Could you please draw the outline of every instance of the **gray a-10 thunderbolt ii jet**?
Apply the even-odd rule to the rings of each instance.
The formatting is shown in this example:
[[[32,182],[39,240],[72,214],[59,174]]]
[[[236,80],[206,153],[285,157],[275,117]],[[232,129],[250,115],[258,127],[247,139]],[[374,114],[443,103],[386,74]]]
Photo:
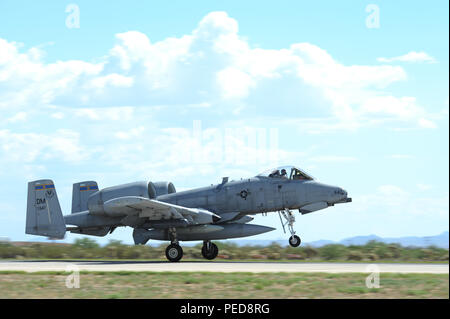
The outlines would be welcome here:
[[[166,256],[169,261],[179,261],[184,253],[178,241],[203,241],[202,254],[206,259],[214,259],[218,254],[218,248],[211,240],[245,237],[259,234],[274,230],[274,228],[247,223],[253,220],[251,216],[259,213],[278,212],[283,229],[287,226],[291,234],[289,244],[294,247],[300,246],[301,240],[295,233],[293,226],[295,220],[292,210],[298,210],[302,215],[323,209],[338,203],[352,202],[345,191],[339,187],[319,183],[303,171],[293,166],[286,166],[267,171],[254,177],[233,181],[224,178],[220,184],[179,192],[175,188],[171,182],[137,182],[99,189],[96,181],[86,181],[73,184],[72,205],[72,213],[63,217],[53,181],[48,179],[39,180],[28,183],[28,193],[26,223],[26,233],[60,239],[64,238],[66,232],[98,236],[104,236],[121,226],[129,226],[133,228],[133,237],[135,244],[146,244],[150,239],[161,240],[168,240],[172,243],[166,248]]]

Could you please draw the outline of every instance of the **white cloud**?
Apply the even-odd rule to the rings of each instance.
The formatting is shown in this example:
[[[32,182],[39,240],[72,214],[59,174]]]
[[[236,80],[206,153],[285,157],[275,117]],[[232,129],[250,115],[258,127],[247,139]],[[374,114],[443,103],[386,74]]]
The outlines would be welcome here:
[[[121,75],[114,73],[105,76],[93,78],[87,85],[89,88],[89,86],[95,89],[103,89],[107,86],[114,87],[131,87],[133,83],[133,79],[134,78]]]
[[[44,64],[40,59],[42,55],[37,53],[36,48],[33,48],[24,53],[19,52],[20,44],[0,39],[0,109],[5,109],[35,106],[49,103],[54,100],[56,96],[70,92],[84,76],[92,76],[100,72],[103,67],[102,64],[93,64],[82,61],[60,61],[48,64]]]
[[[433,121],[428,118],[436,117],[437,116],[427,113],[425,109],[417,104],[416,98],[412,97],[402,97],[400,98],[392,96],[374,96],[366,99],[362,102],[357,112],[362,118],[367,117],[371,117],[372,120],[381,120],[383,121],[394,120],[412,123],[417,123],[415,124],[422,128],[436,128],[437,126]]]
[[[306,43],[300,43],[291,46],[291,51],[295,56],[301,58],[298,62],[298,74],[308,83],[318,86],[329,88],[360,89],[368,87],[385,87],[391,83],[406,79],[406,73],[401,67],[352,65],[346,66],[341,64],[334,60],[330,54],[324,50],[312,44]]]
[[[89,108],[69,109],[70,113],[74,115],[75,117],[79,117],[95,121],[117,121],[121,120],[125,121],[131,119],[133,115],[134,109],[133,107],[109,107],[107,108]]]
[[[421,63],[435,63],[437,62],[435,58],[422,51],[421,52],[411,51],[404,55],[395,57],[387,58],[383,57],[377,58],[377,61],[387,63],[399,61],[397,62]]]
[[[29,121],[31,133],[15,132],[12,127],[0,131],[2,161],[31,163],[52,160],[79,163],[87,159],[96,158],[109,167],[119,168],[135,174],[156,170],[163,165],[174,174],[194,174],[196,170],[211,172],[230,166],[253,165],[255,170],[276,166],[278,162],[295,162],[309,154],[260,147],[241,137],[223,136],[219,143],[212,136],[225,133],[224,128],[208,129],[204,132],[210,139],[203,142],[200,152],[195,152],[198,143],[191,135],[191,130],[177,128],[194,116],[220,122],[226,120],[225,112],[234,111],[239,117],[238,131],[244,135],[259,123],[259,128],[270,127],[275,113],[281,117],[273,123],[276,128],[286,125],[308,133],[316,134],[346,130],[354,131],[364,126],[374,126],[391,121],[399,121],[421,128],[432,128],[436,120],[412,97],[395,97],[386,92],[386,87],[393,82],[406,80],[407,76],[403,68],[397,66],[345,65],[335,60],[329,52],[311,43],[296,43],[285,49],[276,50],[253,48],[238,33],[238,23],[223,12],[207,14],[191,34],[152,43],[147,35],[137,31],[124,32],[116,35],[116,43],[101,62],[69,61],[46,63],[41,60],[42,52],[29,50],[21,53],[20,44],[0,40],[0,106],[11,113],[12,121]],[[352,163],[359,159],[349,156],[323,156],[311,157],[312,162]],[[187,169],[185,163],[190,163],[194,168]]]
[[[22,111],[17,113],[13,116],[8,119],[8,122],[13,123],[19,122],[21,121],[25,121],[27,118],[27,113]]]
[[[72,163],[80,161],[89,157],[89,153],[80,144],[80,133],[65,129],[60,129],[55,132],[50,134],[38,133],[15,133],[8,130],[0,130],[0,153],[2,162],[8,162],[31,163],[35,162],[40,163],[50,159],[54,159]]]
[[[252,80],[251,76],[244,72],[234,68],[227,68],[222,70],[217,73],[217,80],[218,84],[222,87],[222,95],[226,98],[242,98],[247,96],[250,87],[255,86],[255,82]]]
[[[381,114],[393,116],[403,119],[415,118],[420,115],[424,112],[422,108],[418,107],[416,103],[416,99],[411,97],[406,97],[398,98],[391,96],[375,96],[364,101],[359,110],[363,113],[368,114]]]
[[[335,60],[329,52],[311,43],[295,43],[284,49],[274,50],[251,47],[247,40],[239,35],[238,22],[223,12],[212,12],[204,17],[191,33],[177,38],[169,38],[153,43],[148,36],[138,31],[132,31],[116,34],[116,43],[99,63],[71,60],[45,64],[41,58],[45,52],[34,48],[22,53],[18,43],[0,40],[0,108],[28,108],[33,106],[53,104],[68,107],[84,107],[77,115],[96,121],[104,115],[93,109],[100,107],[123,106],[209,106],[203,110],[210,112],[231,111],[242,116],[254,117],[272,113],[274,107],[293,113],[300,114],[300,118],[307,119],[307,113],[319,113],[335,119],[333,129],[357,129],[362,126],[386,123],[387,119],[405,121],[415,126],[429,129],[435,125],[422,106],[417,105],[414,97],[394,97],[381,90],[395,82],[407,80],[407,76],[402,67],[386,65],[345,65]],[[319,133],[330,130],[317,123],[310,117],[308,131]],[[384,117],[371,120],[372,115]],[[243,111],[253,107],[252,112]]]
[[[309,136],[304,139],[295,130],[312,134],[335,133],[327,143],[335,148],[343,141],[351,141],[357,131],[365,127],[396,126],[417,130],[436,127],[440,118],[448,118],[448,96],[445,108],[438,117],[428,113],[427,107],[412,96],[396,95],[390,89],[390,84],[409,80],[403,66],[374,64],[360,65],[338,61],[332,52],[311,43],[294,43],[282,49],[254,48],[248,40],[240,35],[238,23],[224,12],[213,12],[204,17],[193,31],[152,43],[153,34],[131,31],[115,34],[115,44],[96,62],[71,60],[48,63],[43,58],[45,52],[40,48],[25,50],[20,44],[0,39],[0,109],[3,115],[0,131],[0,174],[20,185],[35,178],[51,177],[67,189],[59,193],[67,195],[67,208],[70,209],[70,186],[75,180],[96,179],[105,187],[138,179],[169,180],[186,189],[212,183],[211,176],[237,178],[245,177],[282,164],[298,164],[315,174],[313,168],[321,163],[356,163],[359,158],[340,154],[326,147],[321,136]],[[395,185],[383,185],[367,195],[355,196],[352,205],[345,205],[345,210],[369,213],[371,219],[383,214],[415,214],[448,216],[448,196],[415,194]],[[254,142],[252,131],[273,127],[280,129],[280,148],[266,136],[266,148]],[[193,119],[201,119],[206,127],[202,132],[204,139],[199,143],[189,126]],[[409,159],[416,155],[394,154],[390,158]],[[429,186],[415,183],[411,185],[417,192]],[[226,136],[227,125],[238,133]],[[368,185],[363,183],[359,190],[364,191]],[[361,214],[367,222],[367,215]]]

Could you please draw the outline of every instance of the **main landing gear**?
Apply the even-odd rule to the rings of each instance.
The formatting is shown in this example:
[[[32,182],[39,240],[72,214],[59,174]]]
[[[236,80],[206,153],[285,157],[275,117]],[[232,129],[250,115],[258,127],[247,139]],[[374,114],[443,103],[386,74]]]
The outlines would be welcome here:
[[[171,244],[167,247],[165,252],[167,259],[171,262],[178,262],[183,256],[183,251],[181,247],[178,242],[176,235],[176,228],[169,228],[168,233]],[[216,258],[218,254],[219,249],[218,249],[217,245],[208,240],[204,240],[201,251],[202,255],[205,259],[212,260]]]
[[[178,262],[183,256],[183,251],[181,247],[178,243],[178,241],[176,237],[176,229],[174,228],[169,228],[168,233],[171,243],[166,249],[166,253],[165,251],[166,257],[167,259],[172,262]]]
[[[213,243],[212,243],[208,240],[203,242],[202,251],[201,249],[202,254],[205,259],[211,260],[216,258],[218,254],[218,246]]]
[[[287,224],[289,230],[291,234],[291,238],[290,236],[289,241],[290,246],[294,247],[298,247],[301,243],[301,240],[299,236],[295,235],[295,230],[293,229],[293,225],[295,221],[295,218],[293,214],[289,209],[286,209],[282,211],[277,212],[279,213],[280,220],[284,231],[286,233],[285,227]],[[283,223],[282,217],[286,220]]]
[[[183,251],[181,247],[178,243],[171,243],[166,249],[166,256],[168,260],[172,262],[176,262],[180,260],[181,259],[183,255]]]

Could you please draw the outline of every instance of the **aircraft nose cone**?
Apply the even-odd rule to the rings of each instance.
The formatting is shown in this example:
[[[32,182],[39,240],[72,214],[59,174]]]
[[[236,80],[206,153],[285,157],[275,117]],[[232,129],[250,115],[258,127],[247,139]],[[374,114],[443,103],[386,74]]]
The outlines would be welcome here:
[[[348,192],[345,190],[341,188],[340,189],[342,197],[340,201],[343,202],[352,202],[352,199],[348,197]]]
[[[335,187],[332,193],[336,199],[341,200],[343,200],[347,198],[347,191],[339,187]]]

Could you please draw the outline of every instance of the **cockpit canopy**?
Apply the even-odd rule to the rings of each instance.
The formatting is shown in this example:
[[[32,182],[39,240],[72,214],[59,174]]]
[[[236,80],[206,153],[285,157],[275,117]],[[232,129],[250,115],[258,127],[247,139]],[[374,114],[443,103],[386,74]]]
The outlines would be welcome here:
[[[307,174],[303,171],[293,166],[283,166],[276,168],[265,171],[263,173],[256,175],[261,177],[278,178],[282,179],[301,180],[314,180],[314,178]]]

